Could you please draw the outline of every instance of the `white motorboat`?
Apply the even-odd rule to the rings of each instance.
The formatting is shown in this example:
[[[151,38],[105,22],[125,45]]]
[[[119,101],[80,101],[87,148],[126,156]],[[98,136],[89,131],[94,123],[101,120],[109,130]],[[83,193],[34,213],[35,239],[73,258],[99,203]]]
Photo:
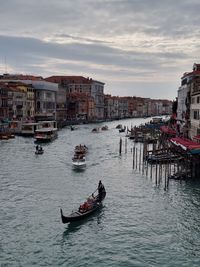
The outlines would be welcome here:
[[[80,169],[85,167],[86,166],[86,162],[85,157],[78,158],[74,157],[73,159],[72,157],[72,164],[74,168]]]

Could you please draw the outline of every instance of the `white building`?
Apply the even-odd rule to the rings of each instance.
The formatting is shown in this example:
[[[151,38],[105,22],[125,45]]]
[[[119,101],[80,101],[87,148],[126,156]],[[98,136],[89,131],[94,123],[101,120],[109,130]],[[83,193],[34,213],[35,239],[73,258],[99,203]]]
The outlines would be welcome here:
[[[178,97],[177,114],[177,120],[179,120],[184,121],[185,119],[186,109],[187,111],[186,103],[186,99],[190,90],[190,88],[187,84],[183,84],[185,85],[180,86],[178,90]]]
[[[193,67],[193,78],[191,84],[191,90],[190,94],[191,96],[190,115],[190,128],[189,137],[193,139],[195,135],[200,135],[200,64],[196,64],[196,62]]]
[[[91,83],[91,95],[94,99],[95,105],[95,114],[97,119],[104,119],[104,83],[90,79]]]

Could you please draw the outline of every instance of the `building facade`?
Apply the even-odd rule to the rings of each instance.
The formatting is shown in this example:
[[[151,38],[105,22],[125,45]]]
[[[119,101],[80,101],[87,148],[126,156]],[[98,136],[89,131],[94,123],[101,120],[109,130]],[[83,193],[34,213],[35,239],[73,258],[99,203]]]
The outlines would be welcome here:
[[[193,66],[192,78],[190,84],[190,126],[189,137],[193,139],[196,135],[200,135],[200,64],[196,64],[196,62]]]
[[[30,114],[35,113],[35,118],[37,117],[39,120],[39,117],[46,118],[56,119],[56,94],[58,90],[58,85],[54,83],[49,82],[40,77],[28,75],[9,75],[7,74],[0,77],[0,81],[3,82],[9,82],[9,84],[14,83],[22,83],[21,85],[23,91],[26,92],[27,98],[29,105],[28,111],[26,115],[27,116],[32,115]],[[34,98],[34,106],[33,103],[33,96]],[[26,86],[22,85],[23,84],[27,85]],[[15,106],[14,102],[13,105]],[[33,95],[34,92],[34,97]]]
[[[0,121],[2,121],[7,118],[9,117],[8,98],[8,94],[7,85],[3,84],[5,83],[0,83]]]
[[[88,97],[87,102],[85,99],[86,103],[90,106],[87,109],[87,114],[85,114],[85,117],[96,120],[100,120],[104,118],[104,83],[97,81],[94,80],[90,78],[86,78],[81,76],[53,76],[46,78],[47,81],[59,84],[59,87],[65,88],[66,90],[67,99],[66,100],[68,113],[67,117],[70,118],[70,117],[74,117],[72,110],[77,110],[77,106],[75,109],[74,102],[74,98],[75,94],[79,94],[79,97],[82,93],[82,97],[83,99],[86,95]],[[84,117],[82,115],[78,113],[77,116],[81,116]],[[70,102],[70,99],[73,99],[73,102]],[[93,98],[93,102],[91,98]],[[94,103],[94,108],[93,106]]]

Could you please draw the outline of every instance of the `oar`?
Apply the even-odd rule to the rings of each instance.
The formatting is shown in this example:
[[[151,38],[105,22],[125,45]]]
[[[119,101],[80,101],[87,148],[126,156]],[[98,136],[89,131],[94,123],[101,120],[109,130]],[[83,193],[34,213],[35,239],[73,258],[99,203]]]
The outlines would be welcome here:
[[[91,197],[98,189],[98,188],[90,195]]]

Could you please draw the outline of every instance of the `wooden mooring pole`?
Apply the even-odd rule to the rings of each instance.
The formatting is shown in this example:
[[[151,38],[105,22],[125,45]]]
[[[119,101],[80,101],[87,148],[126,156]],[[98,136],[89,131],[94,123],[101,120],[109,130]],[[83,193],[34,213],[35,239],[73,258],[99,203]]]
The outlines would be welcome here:
[[[135,167],[135,145],[133,148],[133,170]]]
[[[125,138],[125,153],[127,153],[127,138]]]
[[[120,137],[119,148],[119,153],[121,156],[122,148],[122,139]]]
[[[138,157],[138,152],[136,147],[136,171],[137,169]]]
[[[139,158],[139,172],[141,169],[141,143],[140,145]]]

